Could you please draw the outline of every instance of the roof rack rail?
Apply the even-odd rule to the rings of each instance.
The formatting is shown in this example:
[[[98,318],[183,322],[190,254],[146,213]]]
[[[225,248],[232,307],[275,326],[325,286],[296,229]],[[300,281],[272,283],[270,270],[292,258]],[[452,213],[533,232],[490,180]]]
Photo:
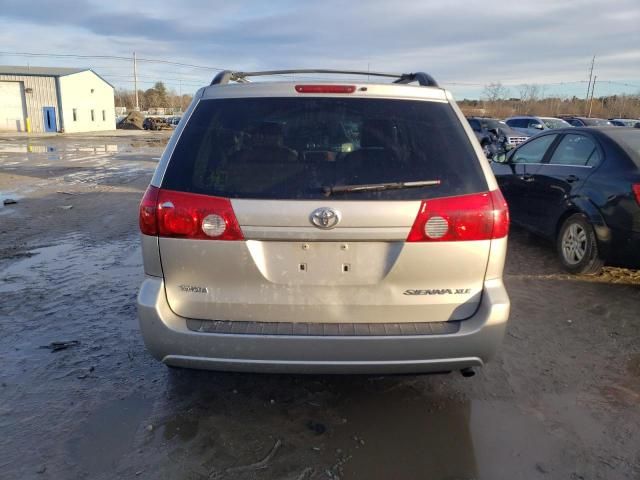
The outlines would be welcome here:
[[[422,86],[438,87],[437,83],[433,77],[427,73],[421,72],[399,74],[351,70],[311,69],[295,69],[293,70],[277,70],[267,71],[245,72],[225,70],[218,73],[213,79],[210,85],[220,85],[227,84],[231,81],[235,81],[241,83],[245,83],[249,82],[248,77],[279,75],[308,74],[330,74],[357,75],[381,77],[394,78],[394,83],[399,84],[407,84],[417,82]]]

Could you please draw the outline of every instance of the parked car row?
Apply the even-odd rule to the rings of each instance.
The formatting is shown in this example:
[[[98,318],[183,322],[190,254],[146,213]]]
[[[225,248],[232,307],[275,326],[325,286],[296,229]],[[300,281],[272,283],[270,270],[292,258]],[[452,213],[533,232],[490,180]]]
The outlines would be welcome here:
[[[612,118],[608,120],[610,121],[612,125],[616,126],[631,127],[640,128],[640,120],[636,119],[616,118]]]
[[[505,152],[526,141],[530,137],[513,129],[503,121],[484,117],[468,117],[467,119],[477,138],[480,143],[487,158],[491,158],[495,155],[501,152]]]
[[[143,124],[143,128],[146,130],[159,130],[175,128],[179,124],[180,117],[145,117]]]
[[[505,123],[516,130],[521,132],[529,136],[534,136],[544,131],[553,129],[570,127],[571,125],[566,121],[559,118],[549,117],[525,116],[516,116],[505,119]]]
[[[471,116],[467,118],[479,141],[487,158],[491,159],[495,155],[507,152],[525,141],[530,137],[535,136],[545,131],[571,127],[586,127],[609,126],[634,127],[640,128],[640,120],[634,119],[612,119],[608,120],[597,118],[574,116],[550,117],[525,115],[509,117],[504,120],[485,117]]]

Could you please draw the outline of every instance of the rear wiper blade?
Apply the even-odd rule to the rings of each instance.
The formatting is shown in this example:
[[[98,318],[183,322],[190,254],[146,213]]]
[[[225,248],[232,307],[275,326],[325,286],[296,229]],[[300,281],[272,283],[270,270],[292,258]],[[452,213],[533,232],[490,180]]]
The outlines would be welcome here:
[[[437,179],[438,180],[428,180],[404,182],[394,182],[371,184],[341,185],[339,186],[327,186],[321,187],[325,196],[329,196],[335,193],[360,192],[367,191],[376,191],[397,189],[416,188],[428,186],[436,186],[441,184],[441,180]]]

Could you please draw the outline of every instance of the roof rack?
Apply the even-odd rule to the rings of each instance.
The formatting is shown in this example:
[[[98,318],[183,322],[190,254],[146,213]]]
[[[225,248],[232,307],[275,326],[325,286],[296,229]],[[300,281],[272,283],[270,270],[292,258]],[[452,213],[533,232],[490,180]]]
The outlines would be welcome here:
[[[220,85],[227,84],[231,81],[235,81],[241,83],[249,83],[248,77],[295,74],[328,74],[357,75],[394,78],[393,84],[408,84],[414,82],[418,82],[420,86],[439,87],[432,75],[422,72],[398,74],[364,71],[360,71],[321,69],[297,69],[295,70],[279,70],[248,72],[244,72],[225,70],[218,73],[213,79],[210,85]]]

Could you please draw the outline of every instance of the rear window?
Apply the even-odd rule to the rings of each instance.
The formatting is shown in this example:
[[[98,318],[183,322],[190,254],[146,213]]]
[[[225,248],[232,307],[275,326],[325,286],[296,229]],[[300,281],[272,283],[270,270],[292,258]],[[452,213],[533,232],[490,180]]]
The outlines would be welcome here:
[[[595,118],[586,118],[582,120],[586,126],[609,126],[613,124],[607,120]]]
[[[616,129],[614,130],[607,131],[607,134],[623,147],[622,148],[626,151],[637,166],[640,167],[640,129]]]
[[[542,120],[545,126],[550,129],[562,128],[566,128],[571,126],[571,124],[570,124],[564,120],[555,118],[544,118]]]
[[[482,121],[482,124],[485,129],[500,129],[506,127],[507,125],[505,122],[492,119],[487,119]]]
[[[163,188],[232,198],[284,199],[324,199],[323,187],[346,185],[427,180],[440,180],[441,184],[437,186],[395,190],[336,193],[331,198],[360,200],[381,199],[416,199],[456,195],[486,191],[487,185],[477,158],[459,120],[447,103],[399,100],[296,97],[280,98],[218,99],[201,101],[192,115],[176,146],[163,180]]]
[[[511,119],[506,121],[507,125],[517,128],[526,128],[528,125],[528,119]]]

